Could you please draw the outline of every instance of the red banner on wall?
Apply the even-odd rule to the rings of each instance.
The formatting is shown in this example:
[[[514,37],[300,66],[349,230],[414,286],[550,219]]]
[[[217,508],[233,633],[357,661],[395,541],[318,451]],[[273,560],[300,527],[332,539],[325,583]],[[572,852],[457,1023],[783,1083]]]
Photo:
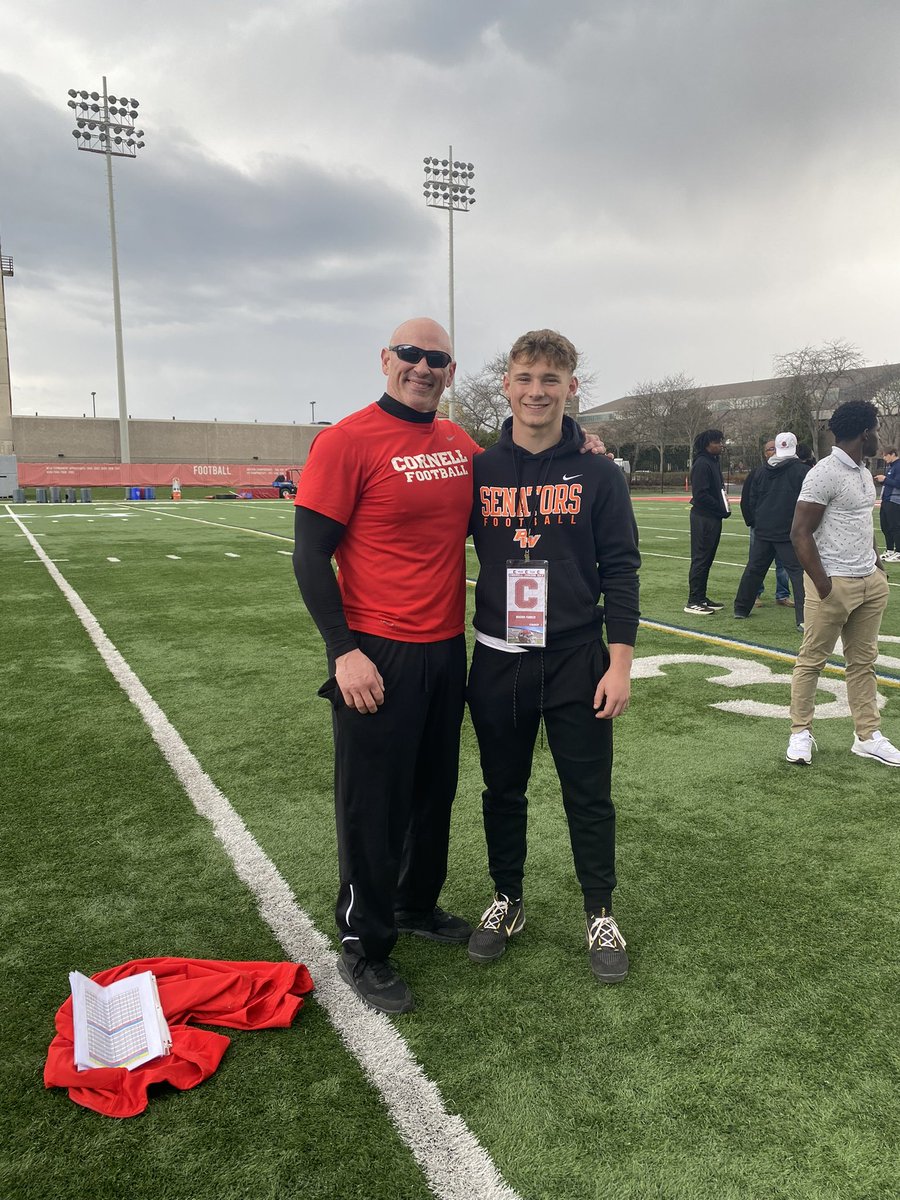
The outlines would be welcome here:
[[[237,489],[241,487],[267,487],[278,476],[293,471],[295,480],[302,468],[296,465],[236,464],[160,464],[78,463],[70,462],[30,463],[17,460],[18,484],[23,487],[50,486],[90,487],[95,486],[140,486],[171,487],[173,480],[178,480],[182,488],[198,486]]]

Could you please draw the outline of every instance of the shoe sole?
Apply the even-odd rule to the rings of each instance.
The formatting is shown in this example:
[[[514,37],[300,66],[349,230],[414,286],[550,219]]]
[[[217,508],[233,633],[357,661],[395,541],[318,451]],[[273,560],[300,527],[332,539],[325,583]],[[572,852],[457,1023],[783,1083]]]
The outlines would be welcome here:
[[[348,985],[357,997],[368,1007],[375,1011],[388,1015],[396,1015],[406,1013],[414,1010],[415,1005],[412,997],[407,1003],[394,1006],[377,1003],[362,993],[343,959],[339,957],[337,961],[337,969],[340,976]]]
[[[701,611],[693,610],[689,608],[684,608],[683,611],[689,615],[712,615],[715,610],[709,609]]]
[[[900,763],[892,762],[879,756],[859,749],[855,747],[851,747],[851,751],[854,755],[882,763],[884,765],[895,767],[900,767]]]
[[[794,765],[804,765],[808,766],[811,765],[811,758],[796,758],[786,755],[786,761]]]
[[[505,953],[511,938],[520,932],[525,927],[525,920],[523,915],[522,923],[509,934],[507,935],[506,939],[499,944],[499,948],[497,954],[487,955],[479,955],[468,949],[468,956],[471,961],[479,964],[494,962],[500,959]]]
[[[595,979],[600,983],[610,985],[622,982],[627,978],[629,972],[627,968],[624,972],[614,975],[600,975],[593,971]]]
[[[470,929],[468,933],[462,933],[459,935],[454,935],[442,934],[409,926],[398,925],[398,933],[407,934],[421,937],[428,940],[444,944],[462,944],[468,941],[473,931]]]

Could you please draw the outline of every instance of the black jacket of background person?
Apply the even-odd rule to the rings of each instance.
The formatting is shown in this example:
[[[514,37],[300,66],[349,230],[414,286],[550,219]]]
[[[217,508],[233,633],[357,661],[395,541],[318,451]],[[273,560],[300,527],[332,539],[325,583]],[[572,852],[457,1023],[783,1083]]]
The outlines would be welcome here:
[[[721,520],[730,516],[730,509],[724,499],[723,494],[725,485],[718,458],[704,450],[699,452],[695,457],[691,471],[691,481],[692,493],[691,504],[704,514]]]
[[[751,517],[751,491],[754,479],[765,469],[766,463],[764,462],[749,472],[745,479],[741,492],[740,505],[742,516],[746,525],[751,528],[753,524]]]
[[[537,538],[530,548],[531,559],[549,561],[547,650],[566,649],[601,639],[605,620],[608,641],[634,645],[639,621],[638,534],[624,472],[607,457],[580,453],[583,436],[574,421],[566,415],[559,444],[533,455],[512,441],[512,417],[505,420],[498,444],[473,459],[475,490],[471,529],[480,564],[473,623],[479,632],[506,640],[506,560],[524,560],[526,537]],[[517,515],[519,490],[524,488],[529,514]]]
[[[754,475],[750,495],[749,508],[752,526],[757,537],[770,541],[788,541],[796,505],[804,479],[811,467],[794,457],[780,459],[772,458]]]

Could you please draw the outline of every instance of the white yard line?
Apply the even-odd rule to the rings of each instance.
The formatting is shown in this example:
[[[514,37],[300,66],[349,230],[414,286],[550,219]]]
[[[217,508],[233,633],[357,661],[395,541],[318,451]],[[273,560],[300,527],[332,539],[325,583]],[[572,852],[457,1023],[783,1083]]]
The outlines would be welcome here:
[[[232,529],[258,536],[276,539],[293,543],[293,537],[268,532],[236,525],[222,525],[218,522],[195,517],[189,517],[179,514],[166,512],[162,510],[150,510],[160,513],[160,517],[168,517],[185,521],[209,525],[219,529],[224,528]]]
[[[291,960],[307,964],[316,986],[315,1000],[322,1006],[335,1030],[380,1094],[401,1137],[406,1142],[435,1195],[442,1200],[521,1200],[505,1182],[462,1118],[448,1113],[437,1085],[428,1078],[389,1019],[367,1008],[337,975],[335,950],[298,904],[290,888],[221,791],[213,783],[185,742],[101,627],[97,619],[21,522],[11,513],[79,619],[112,674],[143,717],[152,736],[199,814],[209,821],[233,863],[238,876],[255,897],[260,912]]]

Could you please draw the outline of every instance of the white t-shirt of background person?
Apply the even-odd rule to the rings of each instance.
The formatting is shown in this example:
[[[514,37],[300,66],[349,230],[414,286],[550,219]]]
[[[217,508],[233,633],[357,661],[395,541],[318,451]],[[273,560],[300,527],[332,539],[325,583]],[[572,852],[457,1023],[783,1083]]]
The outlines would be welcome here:
[[[814,466],[805,477],[799,497],[800,501],[823,505],[825,509],[820,525],[813,535],[824,569],[829,576],[859,578],[871,575],[877,565],[873,542],[872,512],[876,495],[874,480],[869,470],[856,462],[835,445],[829,455]]]

